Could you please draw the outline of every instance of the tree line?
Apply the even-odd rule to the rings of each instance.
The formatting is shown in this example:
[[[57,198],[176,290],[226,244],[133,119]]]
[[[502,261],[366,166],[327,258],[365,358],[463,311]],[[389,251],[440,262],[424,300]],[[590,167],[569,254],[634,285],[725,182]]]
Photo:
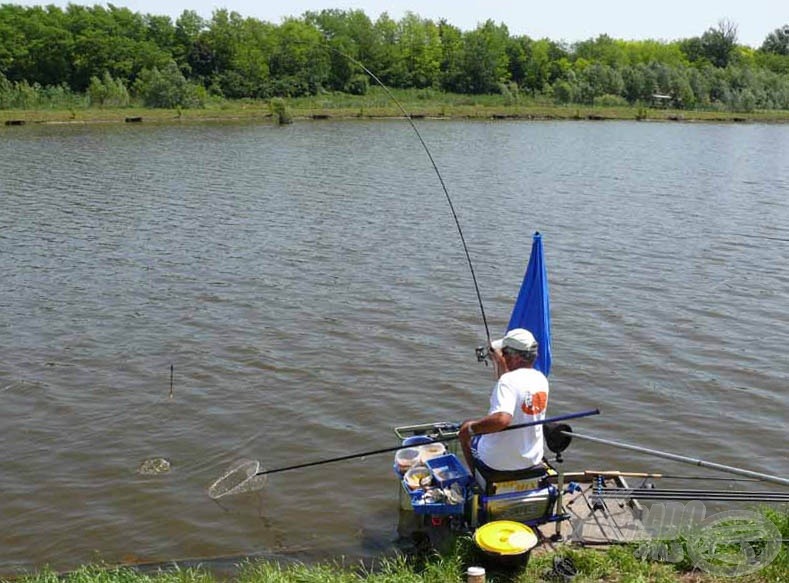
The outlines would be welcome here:
[[[50,100],[76,100],[84,94],[97,105],[126,105],[133,97],[155,107],[198,107],[210,98],[251,98],[294,97],[335,91],[364,95],[370,86],[370,77],[361,70],[360,62],[389,87],[431,89],[464,94],[500,93],[512,97],[524,95],[565,103],[612,105],[650,103],[658,94],[677,108],[716,108],[734,110],[789,109],[789,25],[770,32],[758,50],[737,43],[737,25],[724,20],[695,37],[668,42],[616,40],[606,35],[573,44],[510,34],[506,26],[489,20],[466,32],[442,19],[436,22],[411,13],[396,21],[384,13],[373,21],[361,10],[321,10],[273,24],[221,9],[206,19],[187,9],[173,22],[170,17],[139,13],[113,6],[26,7],[4,3],[0,8],[0,108],[26,107]]]

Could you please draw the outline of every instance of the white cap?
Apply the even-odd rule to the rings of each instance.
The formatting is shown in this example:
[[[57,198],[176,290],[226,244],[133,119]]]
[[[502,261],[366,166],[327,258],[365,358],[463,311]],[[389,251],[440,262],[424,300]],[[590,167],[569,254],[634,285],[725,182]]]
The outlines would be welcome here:
[[[533,335],[528,330],[521,328],[516,328],[511,330],[502,338],[491,343],[492,349],[500,350],[504,347],[508,347],[518,351],[527,352],[537,350],[538,344]]]

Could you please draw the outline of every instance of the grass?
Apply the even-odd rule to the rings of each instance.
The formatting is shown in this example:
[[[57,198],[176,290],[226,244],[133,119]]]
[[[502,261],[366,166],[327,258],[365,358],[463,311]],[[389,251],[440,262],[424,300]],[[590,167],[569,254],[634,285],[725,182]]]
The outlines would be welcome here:
[[[514,571],[488,570],[487,583],[524,583],[536,581],[562,581],[554,573],[554,563],[557,558],[570,559],[577,572],[573,583],[588,583],[602,581],[614,583],[722,583],[735,580],[747,583],[780,583],[789,581],[789,553],[784,542],[779,553],[771,563],[756,573],[734,579],[730,577],[710,575],[697,570],[686,560],[679,563],[663,563],[640,558],[637,546],[616,546],[603,550],[566,548],[556,553],[535,552],[526,567]],[[479,564],[480,558],[469,537],[459,539],[453,550],[443,555],[436,554],[414,560],[401,556],[383,559],[373,566],[339,561],[310,565],[295,563],[284,564],[264,561],[244,562],[230,580],[234,583],[356,583],[363,581],[370,583],[444,583],[465,581],[465,569],[472,564]],[[150,573],[129,567],[109,567],[101,565],[88,565],[65,575],[46,570],[16,578],[14,583],[224,583],[228,579],[220,579],[205,568],[173,568]],[[761,513],[777,526],[784,540],[789,539],[789,508],[779,510],[764,508]]]
[[[465,119],[651,120],[656,121],[720,121],[789,122],[789,110],[779,110],[748,112],[728,112],[713,110],[676,110],[647,108],[643,104],[632,106],[611,106],[558,105],[549,101],[528,96],[480,95],[475,96],[444,93],[428,89],[392,90],[393,95],[409,114],[417,117]],[[269,100],[239,100],[211,100],[204,108],[176,110],[147,108],[135,106],[122,108],[76,107],[0,110],[0,124],[10,120],[20,120],[29,123],[122,123],[127,117],[142,117],[144,121],[157,123],[201,121],[263,121],[273,119]],[[401,117],[403,113],[389,94],[379,87],[374,87],[364,96],[336,93],[283,100],[288,112],[295,120],[317,118],[348,119],[390,117]]]

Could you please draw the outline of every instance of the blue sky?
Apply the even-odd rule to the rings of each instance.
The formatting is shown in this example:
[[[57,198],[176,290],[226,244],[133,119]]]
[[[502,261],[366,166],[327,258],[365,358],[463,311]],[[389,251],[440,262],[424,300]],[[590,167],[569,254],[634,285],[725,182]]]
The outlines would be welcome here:
[[[374,21],[384,11],[397,20],[409,11],[434,20],[442,18],[464,30],[472,29],[479,23],[489,19],[506,24],[512,34],[526,34],[532,37],[573,42],[590,38],[605,33],[620,39],[652,39],[673,40],[701,35],[705,30],[716,25],[722,18],[737,23],[739,43],[759,47],[766,36],[775,29],[789,23],[789,2],[774,0],[663,0],[648,2],[617,0],[543,0],[536,2],[525,0],[489,0],[482,2],[439,0],[292,0],[285,2],[238,0],[115,0],[114,5],[127,7],[134,11],[176,17],[185,9],[194,10],[204,17],[209,17],[215,9],[226,8],[246,16],[277,23],[284,17],[301,15],[306,11],[328,8],[361,9]],[[54,3],[52,1],[30,2],[24,0],[16,3],[25,5]],[[102,2],[73,0],[73,3],[90,5]],[[64,7],[68,1],[53,1]]]

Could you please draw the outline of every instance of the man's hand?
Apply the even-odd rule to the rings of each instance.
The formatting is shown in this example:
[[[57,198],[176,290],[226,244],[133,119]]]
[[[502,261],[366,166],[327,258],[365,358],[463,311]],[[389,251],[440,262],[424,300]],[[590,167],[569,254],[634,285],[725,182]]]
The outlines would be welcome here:
[[[508,368],[505,360],[503,355],[501,351],[492,347],[489,349],[489,353],[493,366],[494,374],[497,379],[501,377],[504,373],[508,372]]]
[[[467,420],[462,423],[458,435],[461,442],[468,441],[470,440],[474,433],[471,429],[471,425],[476,420]]]

